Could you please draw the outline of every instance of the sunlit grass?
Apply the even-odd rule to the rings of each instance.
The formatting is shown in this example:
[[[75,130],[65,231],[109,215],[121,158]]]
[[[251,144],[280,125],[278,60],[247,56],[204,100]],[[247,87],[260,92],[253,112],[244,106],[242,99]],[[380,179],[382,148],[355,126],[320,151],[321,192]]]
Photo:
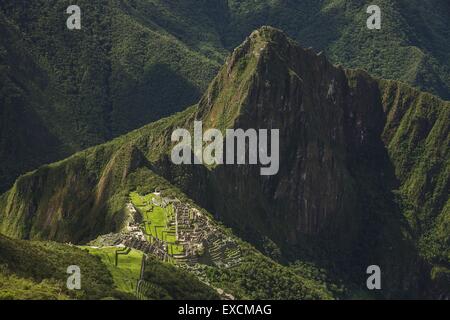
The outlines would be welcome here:
[[[141,195],[136,192],[133,192],[129,195],[133,204],[142,215],[144,226],[146,233],[155,238],[159,239],[168,243],[168,254],[180,254],[184,252],[183,246],[176,244],[175,227],[169,225],[174,216],[174,208],[172,204],[167,205],[166,207],[162,207],[154,204],[154,203],[158,204],[162,202],[162,198],[154,194]],[[148,235],[149,241],[151,241],[151,237]]]
[[[143,253],[137,250],[132,249],[127,255],[118,255],[118,266],[115,265],[115,252],[119,249],[116,247],[112,247],[94,248],[85,246],[87,247],[80,247],[88,250],[90,254],[100,257],[101,261],[106,265],[112,276],[115,284],[118,290],[130,293],[134,293],[136,288],[137,281],[140,277],[140,272],[143,255]]]

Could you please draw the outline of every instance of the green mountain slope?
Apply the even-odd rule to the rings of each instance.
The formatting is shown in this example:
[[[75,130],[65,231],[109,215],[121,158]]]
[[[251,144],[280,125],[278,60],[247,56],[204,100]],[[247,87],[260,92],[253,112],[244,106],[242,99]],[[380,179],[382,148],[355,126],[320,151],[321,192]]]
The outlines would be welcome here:
[[[30,207],[36,205],[41,208],[34,212],[29,206],[19,213],[16,209],[3,211],[9,193],[4,195],[5,202],[1,201],[2,212],[18,212],[15,216],[1,215],[2,227],[1,232],[15,237],[31,239],[42,239],[80,243],[110,231],[117,232],[123,228],[126,218],[125,204],[128,200],[128,191],[136,189],[146,193],[157,188],[163,190],[166,194],[180,199],[184,202],[192,202],[175,187],[171,185],[164,179],[152,172],[147,161],[139,162],[137,152],[124,148],[122,155],[105,164],[105,173],[96,186],[86,184],[90,178],[95,184],[95,168],[90,172],[84,172],[87,165],[90,152],[101,152],[93,157],[102,156],[105,161],[110,157],[101,146],[97,151],[90,149],[85,153],[80,153],[41,172],[42,191],[49,196],[48,200],[58,206],[55,211],[44,205],[41,199],[36,199],[40,204],[29,202]],[[259,253],[247,244],[242,243],[243,259],[238,265],[226,270],[207,265],[200,272],[206,280],[216,287],[225,289],[236,297],[246,299],[330,299],[343,292],[338,290],[332,281],[321,278],[317,279],[307,274],[298,274],[286,267],[280,265]],[[80,166],[73,170],[87,176],[77,178],[79,190],[85,188],[83,194],[67,189],[67,194],[62,193],[58,196],[48,189],[47,179],[58,180],[62,178],[61,183],[65,184],[64,172],[58,171],[57,167],[66,170],[79,155]],[[165,292],[177,282],[177,272],[172,279],[158,280],[159,276],[149,276],[157,286],[166,283],[169,287],[159,293],[163,299],[166,295]],[[127,136],[124,140],[119,139],[107,144],[106,148],[120,147],[120,143],[131,137]],[[87,201],[86,205],[77,209],[73,204]],[[58,177],[50,178],[54,169],[62,174]],[[249,277],[255,281],[252,285],[247,285]],[[63,204],[53,196],[64,198]],[[125,154],[132,159],[119,159]],[[30,212],[30,216],[22,216],[26,212]],[[136,138],[148,138],[139,135]],[[317,271],[312,266],[313,274]],[[132,162],[137,165],[129,167]],[[164,274],[172,272],[168,269]],[[158,129],[152,132],[158,134]],[[101,189],[101,196],[97,191]],[[98,200],[98,205],[93,204]],[[96,164],[102,166],[101,162]]]
[[[62,244],[46,242],[34,242],[19,240],[13,240],[0,235],[0,264],[2,268],[0,275],[2,279],[0,290],[0,299],[71,299],[75,298],[82,299],[98,299],[107,297],[126,298],[126,294],[116,291],[114,287],[112,277],[100,260],[77,248]],[[69,275],[66,271],[70,265],[78,265],[82,273],[82,290],[69,291],[66,287],[66,282]],[[31,288],[26,287],[31,284]]]
[[[42,164],[58,160],[85,148],[103,142],[184,108],[196,102],[211,80],[228,52],[236,46],[253,30],[265,24],[281,28],[305,47],[313,46],[316,51],[324,50],[333,63],[340,63],[347,67],[362,68],[377,76],[404,81],[448,99],[450,95],[449,49],[447,40],[450,36],[448,23],[450,8],[446,0],[418,1],[400,1],[384,0],[379,2],[383,16],[382,31],[370,31],[365,27],[367,1],[310,0],[296,1],[267,0],[263,1],[207,0],[166,1],[156,0],[104,0],[96,2],[82,1],[77,3],[82,9],[82,31],[69,31],[65,28],[67,3],[63,1],[3,1],[0,5],[0,26],[2,33],[0,41],[0,65],[2,69],[0,103],[0,191],[8,189],[17,176]]]
[[[179,110],[197,101],[219,66],[217,62],[194,50],[156,25],[147,17],[118,1],[81,1],[83,27],[79,32],[66,30],[66,1],[51,3],[45,1],[27,2],[7,1],[0,4],[0,23],[2,30],[0,65],[2,70],[0,162],[0,190],[5,190],[17,176],[42,164],[60,159],[84,148],[104,142],[112,138]]]
[[[118,290],[133,295],[134,300],[139,295],[139,299],[162,300],[171,300],[175,299],[188,300],[203,300],[220,299],[218,293],[211,287],[201,282],[193,275],[185,271],[163,262],[150,256],[143,256],[142,252],[132,249],[129,253],[118,256],[118,262],[116,266],[115,261],[115,254],[118,249],[117,247],[92,247],[88,246],[82,248],[91,254],[100,257],[110,273]],[[147,290],[138,294],[136,288],[138,280],[144,280],[147,285]],[[144,270],[141,278],[142,259],[146,259]]]
[[[160,188],[168,195],[205,208],[233,228],[238,235],[269,255],[268,247],[280,252],[282,261],[306,260],[322,266],[348,283],[364,287],[366,266],[375,263],[382,267],[386,285],[381,293],[386,297],[425,297],[448,296],[448,225],[449,154],[448,145],[449,103],[395,81],[376,80],[363,71],[335,67],[322,55],[303,49],[276,29],[265,27],[253,33],[233,52],[198,104],[182,112],[148,125],[100,146],[88,149],[60,162],[45,166],[20,177],[11,189],[0,197],[1,232],[18,238],[81,242],[109,232],[118,232],[125,226],[127,201],[132,190],[144,194]],[[178,126],[192,130],[194,119],[203,120],[204,128],[280,128],[280,171],[276,176],[261,177],[256,166],[218,166],[210,168],[189,165],[177,166],[170,161],[171,134]],[[308,292],[294,293],[294,297],[330,297],[329,293],[314,289],[322,284],[313,281]],[[259,264],[252,259],[265,259],[251,249],[248,258],[251,263],[239,267],[247,272]],[[268,259],[268,269],[283,268]],[[253,294],[249,297],[269,298],[274,296]],[[278,292],[290,295],[281,286]],[[239,268],[232,272],[239,275]]]
[[[449,57],[448,51],[450,31],[448,24],[450,8],[448,1],[434,0],[425,2],[404,0],[398,1],[383,0],[376,3],[382,10],[382,29],[378,31],[368,30],[365,23],[369,16],[366,12],[366,8],[374,3],[370,1],[337,1],[333,0],[315,1],[273,1],[260,1],[256,6],[254,1],[230,1],[230,24],[225,37],[227,45],[235,46],[250,32],[261,25],[271,25],[283,30],[305,47],[311,46],[318,50],[324,50],[333,63],[340,63],[347,67],[365,69],[371,74],[388,79],[395,79],[404,81],[436,94],[448,100],[450,96]]]
[[[135,299],[136,279],[130,275],[130,268],[137,268],[138,279],[140,271],[142,254],[134,252],[139,259],[131,259],[127,256],[120,257],[118,266],[113,265],[115,248],[103,252],[99,249],[88,248],[83,250],[74,246],[52,242],[13,240],[0,234],[0,300],[55,300],[78,299]],[[218,299],[219,295],[210,287],[201,282],[195,277],[183,270],[177,269],[170,265],[152,258],[148,258],[144,275],[144,279],[152,286],[152,291],[147,292],[146,299]],[[66,286],[66,282],[69,275],[66,271],[70,265],[76,265],[80,267],[81,277],[81,290],[69,290]]]
[[[450,136],[450,104],[426,93],[418,92],[404,85],[389,81],[382,81],[381,85],[387,120],[382,136],[385,142],[399,181],[399,187],[396,192],[397,200],[408,223],[412,237],[417,244],[420,255],[433,265],[433,269],[429,271],[440,287],[439,291],[443,296],[450,281],[449,273],[450,243]]]

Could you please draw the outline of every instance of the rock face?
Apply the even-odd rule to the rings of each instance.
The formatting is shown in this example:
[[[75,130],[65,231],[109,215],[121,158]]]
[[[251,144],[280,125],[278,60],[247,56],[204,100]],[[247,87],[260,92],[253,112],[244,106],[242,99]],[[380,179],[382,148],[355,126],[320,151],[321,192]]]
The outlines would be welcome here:
[[[125,208],[130,190],[178,187],[198,204],[232,227],[243,238],[253,243],[268,254],[268,247],[281,252],[281,260],[312,260],[357,283],[365,283],[367,266],[377,264],[383,269],[384,296],[447,296],[448,289],[449,193],[449,103],[394,82],[373,79],[363,71],[347,70],[331,65],[324,56],[301,48],[278,30],[263,26],[234,51],[212,83],[198,105],[164,120],[149,125],[104,145],[87,150],[59,163],[44,167],[19,179],[9,192],[0,197],[0,223],[2,232],[18,237],[77,241],[94,238],[99,234],[119,229],[122,220],[120,208]],[[276,176],[260,176],[260,166],[238,165],[224,165],[206,168],[200,165],[176,166],[169,160],[171,132],[178,127],[192,129],[194,120],[202,120],[205,128],[280,129],[280,170]],[[436,282],[430,283],[430,273],[436,275]]]
[[[200,108],[209,110],[203,116],[207,121],[217,114],[229,113],[237,116],[231,126],[244,129],[253,128],[280,129],[280,171],[276,176],[261,177],[257,168],[225,166],[212,171],[211,180],[218,182],[208,195],[207,199],[214,199],[212,211],[227,219],[235,220],[237,225],[258,231],[276,241],[290,246],[300,244],[304,236],[325,235],[330,238],[338,237],[340,242],[351,246],[364,214],[354,199],[357,191],[356,170],[364,164],[362,157],[367,150],[369,160],[382,157],[384,150],[373,147],[383,128],[383,115],[377,83],[363,74],[349,75],[342,69],[333,67],[323,56],[317,56],[313,51],[306,51],[291,42],[279,31],[267,27],[253,33],[228,61],[227,75],[222,74],[219,78],[220,83],[235,83],[236,69],[243,68],[242,74],[251,73],[249,77],[242,80],[233,92],[235,96],[241,97],[241,104],[237,107],[232,98],[227,101],[222,95],[224,90],[217,95],[211,90],[200,104]],[[350,83],[349,77],[353,77],[354,84]]]
[[[382,264],[387,256],[382,254],[382,250],[403,250],[409,245],[402,240],[400,225],[401,215],[393,200],[391,191],[396,183],[394,171],[381,137],[386,120],[381,99],[382,95],[377,82],[361,71],[346,71],[329,63],[324,56],[301,48],[290,40],[280,31],[266,27],[254,32],[233,54],[200,103],[197,118],[207,123],[207,127],[254,129],[280,129],[280,172],[273,176],[261,176],[257,166],[220,166],[206,172],[194,171],[189,188],[184,188],[185,192],[238,231],[242,237],[263,247],[267,239],[277,244],[288,258],[309,257],[332,260],[353,272],[364,274],[369,260],[373,259]],[[386,231],[388,236],[379,236]]]
[[[415,145],[425,145],[420,150],[422,158],[433,158],[438,182],[431,182],[412,193],[422,193],[422,202],[415,202],[416,207],[428,202],[428,210],[419,209],[413,215],[426,216],[428,221],[440,214],[441,221],[445,220],[445,203],[448,199],[448,147],[448,134],[449,104],[425,94],[420,94],[397,83],[375,80],[362,71],[344,69],[331,65],[324,56],[303,49],[291,41],[281,31],[265,27],[254,33],[234,52],[199,104],[197,118],[213,128],[280,129],[280,172],[274,176],[262,177],[257,166],[219,166],[208,171],[192,170],[192,182],[180,185],[190,196],[238,231],[242,237],[258,245],[263,251],[267,240],[278,245],[287,258],[310,257],[314,260],[328,260],[350,273],[364,275],[368,265],[377,264],[384,268],[387,281],[392,280],[390,290],[414,293],[421,288],[411,286],[409,279],[417,280],[422,272],[430,272],[427,268],[415,268],[418,249],[411,238],[418,237],[430,226],[422,222],[423,231],[410,230],[411,218],[404,214],[405,203],[411,200],[404,187],[404,182],[424,175],[434,175],[420,164],[421,160],[408,158],[412,167],[419,167],[415,173],[405,173],[402,157],[412,151]],[[422,124],[416,129],[408,129],[415,138],[415,142],[407,141],[407,148],[399,141],[392,143],[393,136],[404,136],[402,130],[416,126],[416,121]],[[434,116],[417,120],[398,109],[408,108]],[[444,146],[438,157],[433,157],[436,151],[427,147],[432,138],[436,141],[444,141]],[[448,248],[448,228],[440,233],[440,248]],[[176,182],[176,174],[169,175],[169,180]],[[430,194],[438,194],[434,201],[430,199]],[[403,148],[403,155],[399,154],[398,148]]]

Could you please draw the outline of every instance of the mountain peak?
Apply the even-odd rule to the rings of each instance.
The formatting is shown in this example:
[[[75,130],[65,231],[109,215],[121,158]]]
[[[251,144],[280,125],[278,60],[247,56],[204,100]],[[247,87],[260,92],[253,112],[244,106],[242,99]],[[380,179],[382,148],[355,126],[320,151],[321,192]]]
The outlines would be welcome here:
[[[392,190],[399,187],[407,205],[414,209],[422,230],[429,231],[436,240],[423,238],[423,242],[446,244],[449,236],[444,227],[434,230],[434,221],[448,221],[446,168],[447,150],[436,156],[438,146],[448,145],[448,105],[437,99],[414,91],[396,82],[375,80],[366,73],[333,66],[323,55],[303,48],[280,31],[270,27],[262,27],[251,34],[229,57],[198,104],[182,113],[149,125],[111,142],[79,153],[61,162],[43,167],[18,179],[13,188],[0,197],[0,231],[16,237],[80,242],[108,232],[120,232],[126,220],[126,210],[131,192],[138,191],[147,194],[156,189],[181,190],[185,195],[175,191],[177,198],[188,197],[201,208],[206,209],[263,250],[269,239],[285,257],[297,258],[307,254],[319,259],[315,252],[326,253],[328,259],[347,273],[356,272],[364,274],[368,261],[377,261],[383,266],[391,286],[386,292],[399,290],[394,279],[415,278],[406,265],[404,270],[397,267],[405,261],[416,258],[412,245],[403,239],[402,208]],[[193,129],[195,120],[203,120],[203,129],[277,130],[279,170],[272,176],[261,176],[260,167],[252,165],[219,164],[211,167],[174,164],[168,156],[172,147],[171,135],[176,128]],[[443,250],[434,254],[437,258],[446,257]],[[422,177],[438,176],[436,181]]]
[[[326,82],[331,83],[335,73],[343,74],[342,69],[333,67],[322,54],[317,54],[309,49],[304,49],[297,43],[280,30],[269,26],[263,26],[250,34],[242,44],[238,46],[228,58],[225,64],[209,87],[199,104],[198,119],[203,119],[207,126],[223,129],[235,126],[237,120],[246,114],[252,114],[253,119],[256,112],[264,112],[260,109],[251,111],[248,105],[257,105],[258,101],[250,101],[250,99],[257,99],[257,92],[264,92],[272,97],[268,99],[260,96],[261,101],[273,101],[274,95],[290,96],[289,92],[280,93],[281,87],[287,82],[289,88],[300,88],[305,78],[317,81],[319,77],[327,78]],[[284,102],[271,104],[272,110],[268,114],[274,111],[278,112],[284,110]]]
[[[286,54],[289,47],[297,47],[301,49],[299,45],[288,37],[283,31],[270,26],[263,26],[252,32],[243,42],[243,43],[234,50],[227,63],[229,65],[234,66],[236,60],[247,54],[252,54],[255,58],[260,58],[265,51],[266,53],[268,48],[275,50],[281,50],[279,54]]]
[[[263,26],[253,31],[248,38],[249,39],[253,41],[260,42],[266,42],[278,43],[287,42],[291,41],[288,37],[282,30],[269,26]]]

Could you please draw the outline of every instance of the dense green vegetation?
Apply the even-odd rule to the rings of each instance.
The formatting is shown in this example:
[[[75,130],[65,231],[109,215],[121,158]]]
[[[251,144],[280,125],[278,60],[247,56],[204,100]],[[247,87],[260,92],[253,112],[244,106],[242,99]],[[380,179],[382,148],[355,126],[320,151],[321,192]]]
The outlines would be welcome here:
[[[348,67],[358,67],[384,78],[402,80],[448,99],[450,94],[449,46],[450,28],[448,24],[450,8],[446,0],[418,1],[404,0],[400,1],[384,0],[377,4],[382,7],[383,22],[381,31],[371,31],[366,28],[366,7],[371,1],[306,0],[300,1],[267,0],[263,1],[243,0],[184,0],[123,0],[81,1],[77,3],[82,9],[82,30],[78,32],[65,29],[67,2],[60,0],[55,2],[41,1],[3,1],[0,5],[0,25],[2,36],[0,40],[0,106],[0,191],[7,190],[17,176],[42,164],[54,161],[87,147],[98,144],[155,120],[181,110],[196,102],[211,80],[228,53],[252,31],[262,25],[272,25],[285,31],[303,46],[325,51],[332,61]]]
[[[0,7],[0,26],[2,33],[0,44],[1,91],[0,126],[0,190],[4,191],[18,175],[41,165],[67,156],[74,152],[107,140],[182,109],[196,101],[219,67],[218,63],[186,45],[176,37],[166,32],[141,11],[136,11],[127,2],[102,0],[97,2],[81,1],[77,3],[82,9],[82,30],[70,32],[65,28],[67,1],[1,2]],[[147,12],[152,5],[146,1]]]
[[[39,283],[25,278],[20,278],[8,271],[0,271],[0,300],[64,300],[70,298],[61,292],[60,284],[45,280]]]
[[[248,254],[241,265],[228,270],[211,269],[207,278],[215,286],[224,288],[240,297],[255,298],[329,298],[339,296],[355,296],[301,264],[302,258],[324,267],[353,287],[352,282],[361,283],[358,274],[364,275],[366,263],[375,259],[389,269],[387,283],[391,285],[385,295],[414,297],[417,287],[404,292],[418,277],[427,282],[433,279],[428,289],[433,295],[444,290],[447,279],[448,247],[448,211],[445,206],[448,199],[448,149],[442,147],[448,140],[448,103],[394,81],[376,81],[365,72],[336,69],[310,51],[303,51],[276,29],[264,28],[255,33],[228,59],[227,64],[212,83],[199,104],[182,112],[148,125],[103,145],[91,148],[60,162],[43,167],[18,179],[12,189],[0,197],[0,214],[3,232],[16,237],[77,242],[94,238],[99,234],[120,230],[124,219],[124,205],[131,199],[148,219],[164,220],[170,212],[160,212],[155,216],[145,214],[154,208],[149,195],[157,188],[167,195],[194,204],[181,190],[187,193],[199,204],[210,207],[232,226],[239,235],[258,245],[257,232],[267,237],[270,245],[259,248],[274,258],[300,260],[300,268],[289,269],[255,253]],[[299,234],[300,251],[295,252],[285,237],[292,226],[289,210],[282,214],[284,220],[271,217],[269,225],[261,216],[267,209],[274,216],[286,210],[266,201],[268,196],[259,190],[252,176],[242,179],[243,173],[237,172],[238,180],[232,180],[236,172],[230,171],[224,175],[221,168],[184,167],[172,166],[167,158],[170,150],[170,135],[175,127],[191,128],[193,119],[201,117],[208,126],[230,127],[238,119],[254,122],[253,118],[247,116],[247,110],[253,107],[255,96],[248,95],[262,83],[275,82],[281,77],[302,77],[305,90],[325,90],[314,81],[314,73],[307,68],[322,70],[321,77],[329,74],[348,83],[347,92],[351,91],[354,103],[350,105],[349,119],[359,117],[355,124],[344,124],[349,140],[336,145],[341,148],[329,151],[341,158],[339,165],[344,172],[345,208],[342,219],[331,224],[327,232],[317,235]],[[362,125],[369,135],[368,145],[359,146],[364,135],[354,127]],[[311,133],[325,140],[329,137],[313,126]],[[278,103],[268,100],[264,106],[270,114]],[[251,192],[234,193],[236,182],[242,188],[251,188]],[[321,103],[306,100],[304,107],[308,110]],[[333,126],[339,115],[325,118]],[[325,121],[323,115],[318,114],[311,121]],[[250,287],[245,286],[248,277],[255,279]],[[426,261],[425,268],[417,268],[421,259]],[[298,60],[304,63],[304,69],[294,65]],[[292,199],[286,197],[282,205],[290,204]],[[320,201],[334,201],[323,195]],[[261,285],[268,281],[273,290]],[[71,212],[71,218],[66,218],[63,212]],[[317,93],[318,100],[327,94]],[[272,72],[264,73],[265,68],[272,68]],[[391,188],[401,188],[394,194]],[[285,292],[287,286],[295,289]],[[281,123],[280,128],[290,130]],[[251,293],[253,286],[259,289]],[[26,219],[31,214],[35,219]]]
[[[143,255],[140,251],[132,250],[126,255],[119,255],[118,266],[115,266],[115,253],[118,248],[114,247],[97,248],[91,247],[77,247],[59,243],[15,240],[0,235],[0,300],[18,299],[33,300],[100,299],[135,299],[136,282],[140,279],[141,263]],[[144,278],[152,289],[145,294],[148,299],[215,299],[219,298],[216,292],[185,271],[179,269],[150,257],[146,263]],[[66,272],[68,265],[79,265],[81,272],[81,290],[67,290],[66,281],[69,276]]]
[[[144,275],[144,280],[152,285],[148,287],[145,293],[146,297],[151,299],[164,300],[202,300],[219,299],[219,296],[215,290],[201,282],[194,276],[176,267],[166,263],[161,262],[155,258],[149,257],[147,260]]]
[[[103,263],[99,259],[76,247],[58,243],[15,240],[0,235],[0,276],[2,280],[0,287],[0,298],[5,299],[92,299],[112,298],[125,299],[133,297],[117,290],[114,285],[113,279]],[[81,290],[67,290],[66,283],[68,276],[67,267],[71,265],[79,265],[82,275]]]
[[[82,243],[104,233],[120,231],[125,221],[124,205],[130,199],[141,209],[145,219],[164,227],[165,211],[148,203],[147,195],[158,188],[170,195],[206,208],[233,227],[234,231],[277,260],[297,260],[295,266],[285,267],[249,248],[241,264],[229,269],[206,267],[199,274],[213,285],[242,298],[325,299],[337,297],[365,297],[360,290],[365,266],[376,261],[389,271],[384,281],[389,287],[381,294],[385,297],[448,297],[449,273],[450,207],[449,103],[396,81],[376,80],[364,72],[335,68],[311,51],[303,51],[277,31],[265,28],[237,49],[197,105],[108,142],[21,176],[8,191],[0,196],[0,232],[14,237]],[[13,178],[29,169],[103,141],[186,107],[199,97],[227,52],[260,23],[280,26],[304,45],[324,50],[332,61],[353,67],[362,67],[381,77],[399,79],[449,98],[448,44],[448,4],[443,1],[381,1],[384,19],[382,32],[365,29],[365,11],[361,2],[327,1],[260,1],[201,1],[120,1],[89,2],[80,3],[87,15],[82,20],[87,29],[77,34],[60,29],[65,25],[64,3],[48,4],[24,3],[23,8],[11,3],[0,3],[0,66],[1,93],[0,98],[0,191],[11,185]],[[72,247],[52,243],[13,241],[1,237],[6,254],[0,254],[0,277],[8,283],[0,287],[2,298],[129,298],[137,269],[137,258],[124,270],[111,268],[110,253],[94,252],[101,260]],[[260,181],[247,171],[197,167],[173,167],[168,160],[170,135],[175,127],[191,127],[194,118],[202,118],[207,125],[225,129],[238,123],[259,127],[274,123],[282,129],[291,149],[284,149],[290,170],[281,171],[279,180]],[[212,298],[212,290],[174,267],[156,261],[147,265],[145,276],[153,288],[148,298]],[[75,294],[64,290],[65,264],[74,257],[94,270],[90,286]],[[296,181],[302,176],[291,156],[294,150],[307,150],[309,155],[296,154],[310,164],[307,182]],[[326,89],[331,78],[339,80],[338,95],[330,100]],[[296,101],[300,96],[306,117],[291,106],[285,114],[278,109]],[[334,222],[327,224],[327,206],[338,213]],[[350,285],[345,289],[328,279],[342,278]],[[302,191],[315,202],[296,201]],[[201,287],[200,296],[188,288]],[[338,127],[338,137],[327,128]],[[337,191],[338,209],[332,194]],[[307,215],[310,207],[316,215]],[[295,216],[299,211],[305,218]]]
[[[435,97],[428,94],[415,91],[404,85],[390,81],[383,81],[382,85],[384,102],[387,107],[387,122],[383,133],[383,137],[387,144],[390,156],[395,166],[396,174],[400,181],[400,187],[395,192],[405,218],[415,239],[420,255],[433,266],[427,271],[434,280],[438,292],[445,294],[450,280],[449,276],[450,268],[450,197],[450,103],[444,103]]]
[[[118,263],[116,267],[115,260],[116,251],[120,248],[114,247],[102,247],[100,248],[83,246],[81,248],[87,251],[91,254],[99,257],[108,269],[111,274],[115,285],[118,290],[131,294],[135,294],[137,281],[140,279],[140,272],[143,253],[136,250],[132,250],[126,254],[118,255]]]
[[[276,264],[268,258],[263,255],[249,252],[244,257],[243,261],[237,265],[229,269],[217,269],[209,267],[205,267],[202,271],[206,278],[212,285],[222,288],[231,293],[238,299],[273,299],[290,300],[333,299],[344,296],[343,290],[337,290],[337,286],[332,282],[324,278],[314,277],[306,272],[307,269],[303,266],[299,266],[297,270]],[[316,266],[310,266],[310,270],[318,271]]]
[[[115,252],[119,249],[116,247],[103,247],[99,248],[89,247],[82,247],[92,255],[100,257],[102,261],[111,273],[113,280],[118,290],[134,295],[136,294],[136,286],[141,274],[142,259],[146,259],[144,272],[142,280],[144,280],[146,289],[142,293],[146,299],[164,300],[179,299],[218,299],[219,297],[215,290],[201,282],[194,276],[185,271],[151,257],[147,257],[143,256],[142,252],[132,249],[129,253],[118,256],[118,266],[115,265]]]

